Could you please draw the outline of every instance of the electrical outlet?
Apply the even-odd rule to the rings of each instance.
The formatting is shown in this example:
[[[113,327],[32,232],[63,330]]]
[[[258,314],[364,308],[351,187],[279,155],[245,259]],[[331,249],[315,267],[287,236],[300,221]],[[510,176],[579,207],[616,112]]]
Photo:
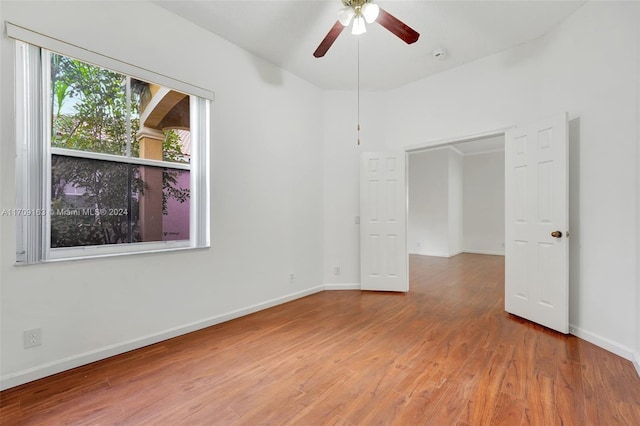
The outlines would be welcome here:
[[[23,333],[23,344],[25,349],[41,345],[42,343],[42,328],[35,328],[37,329],[25,330]]]
[[[335,266],[334,269],[334,275],[339,275],[341,274],[341,270],[340,266]]]
[[[354,221],[355,224],[360,224],[360,216],[355,216]]]
[[[294,273],[289,273],[289,281],[290,283],[294,283],[295,277]]]
[[[416,245],[417,248],[421,248],[421,243],[419,242],[417,242]]]

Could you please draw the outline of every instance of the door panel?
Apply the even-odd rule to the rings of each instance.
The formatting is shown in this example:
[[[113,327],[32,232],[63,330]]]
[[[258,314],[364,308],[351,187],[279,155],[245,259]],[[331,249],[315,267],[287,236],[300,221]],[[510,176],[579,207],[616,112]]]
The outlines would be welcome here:
[[[366,290],[395,291],[408,292],[408,262],[406,248],[406,197],[405,152],[379,152],[377,153],[363,153],[361,163],[360,221],[361,261],[361,289]]]
[[[567,124],[566,113],[542,121],[516,128],[506,133],[505,156],[505,217],[506,221],[505,296],[505,310],[563,333],[568,333],[568,185]],[[562,237],[551,236],[553,231],[561,231]]]

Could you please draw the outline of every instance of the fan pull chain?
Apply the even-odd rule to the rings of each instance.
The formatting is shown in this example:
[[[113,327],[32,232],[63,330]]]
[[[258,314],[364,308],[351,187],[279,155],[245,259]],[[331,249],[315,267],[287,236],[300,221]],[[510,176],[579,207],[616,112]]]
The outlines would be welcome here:
[[[360,49],[359,36],[357,39],[357,145],[360,146]]]

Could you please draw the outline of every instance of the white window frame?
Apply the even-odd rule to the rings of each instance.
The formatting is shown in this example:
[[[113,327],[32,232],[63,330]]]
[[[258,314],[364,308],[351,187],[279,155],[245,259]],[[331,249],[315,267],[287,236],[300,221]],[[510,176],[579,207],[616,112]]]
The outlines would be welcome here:
[[[16,159],[16,200],[17,240],[16,260],[19,265],[59,260],[131,254],[136,253],[210,247],[209,174],[210,103],[213,99],[213,92],[171,78],[43,35],[7,22],[7,34],[16,40],[16,64],[15,85],[17,154]],[[190,99],[191,159],[190,164],[186,164],[56,148],[51,147],[50,138],[49,65],[49,55],[51,51],[145,81],[152,82],[188,94]],[[50,248],[51,162],[52,154],[134,164],[190,170],[190,231],[189,240],[130,243],[60,248]]]

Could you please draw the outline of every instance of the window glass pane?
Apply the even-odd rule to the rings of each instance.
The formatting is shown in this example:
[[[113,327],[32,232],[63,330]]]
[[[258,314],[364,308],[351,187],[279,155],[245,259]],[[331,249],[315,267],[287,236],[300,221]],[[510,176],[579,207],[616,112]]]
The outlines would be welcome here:
[[[190,236],[190,171],[177,169],[163,168],[163,204],[162,241],[189,240]],[[149,167],[142,167],[145,169],[151,168]]]
[[[139,240],[144,242],[155,241],[163,241],[186,240],[190,238],[189,230],[190,220],[190,171],[184,170],[146,166],[140,166],[140,178],[143,183],[143,190],[139,195],[139,220],[136,225],[140,231]]]
[[[135,165],[98,160],[52,155],[51,217],[51,248],[158,241],[190,240],[190,172],[186,170]]]
[[[132,155],[148,159],[185,163],[189,163],[190,99],[188,95],[154,84],[131,78],[131,104],[132,116],[131,125],[135,130]]]
[[[138,190],[142,187],[137,166],[127,164],[52,155],[51,214],[51,248],[126,243],[139,240],[139,232],[135,227],[138,217]]]
[[[126,76],[70,58],[52,53],[51,58],[51,101],[52,129],[51,146],[78,150],[121,155],[125,155],[128,140],[127,131],[127,121],[129,114],[127,106]],[[136,131],[136,123],[132,123],[132,132]]]
[[[186,129],[165,129],[164,132],[165,138],[163,152],[163,160],[165,161],[183,163],[190,163],[190,148],[191,140],[190,131]]]
[[[53,147],[144,158],[149,159],[185,163],[189,162],[190,99],[189,95],[124,75],[68,57],[51,53],[51,118],[52,126],[51,143]]]

